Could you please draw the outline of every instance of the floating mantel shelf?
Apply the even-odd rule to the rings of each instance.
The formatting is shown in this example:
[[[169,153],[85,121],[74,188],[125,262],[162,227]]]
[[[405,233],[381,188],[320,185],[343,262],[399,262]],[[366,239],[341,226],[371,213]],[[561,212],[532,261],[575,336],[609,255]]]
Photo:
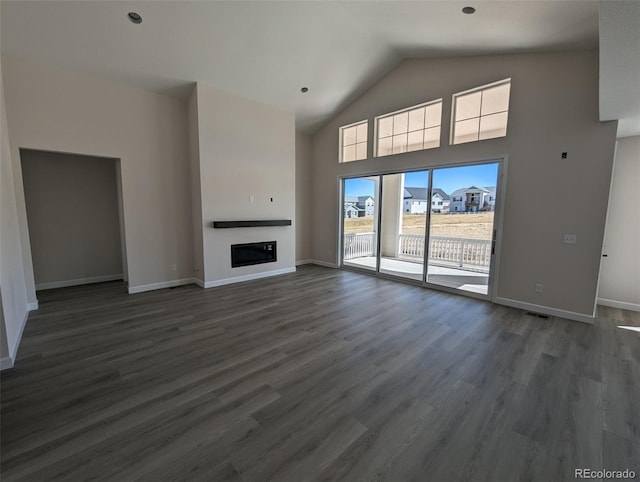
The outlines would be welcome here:
[[[256,227],[279,226],[290,226],[292,223],[290,219],[281,219],[279,220],[248,220],[240,221],[242,220],[234,221],[213,221],[213,228],[237,228]]]

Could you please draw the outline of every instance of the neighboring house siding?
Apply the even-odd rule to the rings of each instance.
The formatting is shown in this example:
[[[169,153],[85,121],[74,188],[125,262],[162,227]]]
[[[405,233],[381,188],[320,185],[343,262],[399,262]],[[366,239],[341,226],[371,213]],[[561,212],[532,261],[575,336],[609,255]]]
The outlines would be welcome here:
[[[374,216],[375,207],[375,203],[373,199],[369,197],[364,203],[364,215],[365,217]]]
[[[354,197],[350,196],[345,198],[345,217],[361,217],[374,216],[375,210],[375,200],[370,196],[362,196]],[[347,216],[347,210],[352,211],[356,209],[357,213],[350,212]],[[349,205],[352,209],[347,209]]]
[[[479,188],[472,186],[473,187],[458,189],[451,194],[450,212],[456,212],[492,211],[495,209],[495,187]]]
[[[437,213],[445,213],[449,212],[450,200],[444,198],[439,194],[437,193],[433,195],[432,200],[431,206],[432,212]]]
[[[345,218],[354,218],[358,217],[358,209],[351,205],[347,205],[349,206],[345,206],[344,213]]]
[[[410,214],[422,214],[426,213],[427,209],[427,204],[426,200],[412,200],[410,203]]]
[[[422,188],[406,187],[404,195],[404,213],[417,214],[425,214],[429,205],[430,205],[433,212],[449,212],[450,198],[442,189],[434,188],[431,203],[427,202],[427,188]]]

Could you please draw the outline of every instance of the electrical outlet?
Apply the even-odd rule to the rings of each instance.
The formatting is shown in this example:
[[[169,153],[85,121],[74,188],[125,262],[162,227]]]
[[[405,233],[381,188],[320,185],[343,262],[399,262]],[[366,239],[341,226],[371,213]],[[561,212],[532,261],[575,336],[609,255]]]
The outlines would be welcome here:
[[[577,236],[574,234],[566,234],[565,233],[563,242],[566,244],[576,244],[577,240]]]
[[[255,201],[254,195],[250,195],[249,197],[249,201],[250,203],[254,203]]]
[[[172,264],[170,267],[171,271],[175,272],[176,270],[177,272],[177,266],[176,264]]]
[[[538,293],[542,293],[543,291],[543,285],[541,284],[536,284],[535,287],[535,292]]]

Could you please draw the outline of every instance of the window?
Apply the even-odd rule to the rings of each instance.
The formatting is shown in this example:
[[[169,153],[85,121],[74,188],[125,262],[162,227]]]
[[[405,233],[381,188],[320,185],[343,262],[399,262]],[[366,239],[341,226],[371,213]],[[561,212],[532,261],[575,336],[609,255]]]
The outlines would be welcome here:
[[[427,149],[440,147],[440,139],[442,108],[442,99],[437,100],[381,116],[376,117],[376,157]]]
[[[346,126],[340,128],[340,162],[348,162],[366,159],[367,157],[367,144],[368,122],[367,120]]]
[[[460,93],[454,94],[452,105],[453,112],[452,121],[451,144],[458,144],[506,136],[510,93],[510,78],[498,82]]]

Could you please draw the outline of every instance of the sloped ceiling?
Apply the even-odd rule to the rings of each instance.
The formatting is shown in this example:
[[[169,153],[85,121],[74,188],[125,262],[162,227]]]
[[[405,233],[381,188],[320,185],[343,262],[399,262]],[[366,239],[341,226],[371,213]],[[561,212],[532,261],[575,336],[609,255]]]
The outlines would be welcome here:
[[[618,119],[618,138],[636,135],[640,135],[640,1],[601,1],[600,6],[599,24],[600,38],[600,119],[604,121]]]
[[[195,80],[295,113],[298,129],[311,132],[406,58],[577,49],[596,49],[598,45],[598,4],[594,1],[467,1],[308,1],[153,1],[137,2],[88,0],[82,1],[2,1],[1,47],[3,52],[31,60],[87,72],[162,93],[181,96]],[[143,22],[136,26],[126,18],[129,10],[142,14]],[[474,15],[464,15],[460,9],[470,3],[478,9]],[[310,89],[305,95],[299,91],[304,85]]]

